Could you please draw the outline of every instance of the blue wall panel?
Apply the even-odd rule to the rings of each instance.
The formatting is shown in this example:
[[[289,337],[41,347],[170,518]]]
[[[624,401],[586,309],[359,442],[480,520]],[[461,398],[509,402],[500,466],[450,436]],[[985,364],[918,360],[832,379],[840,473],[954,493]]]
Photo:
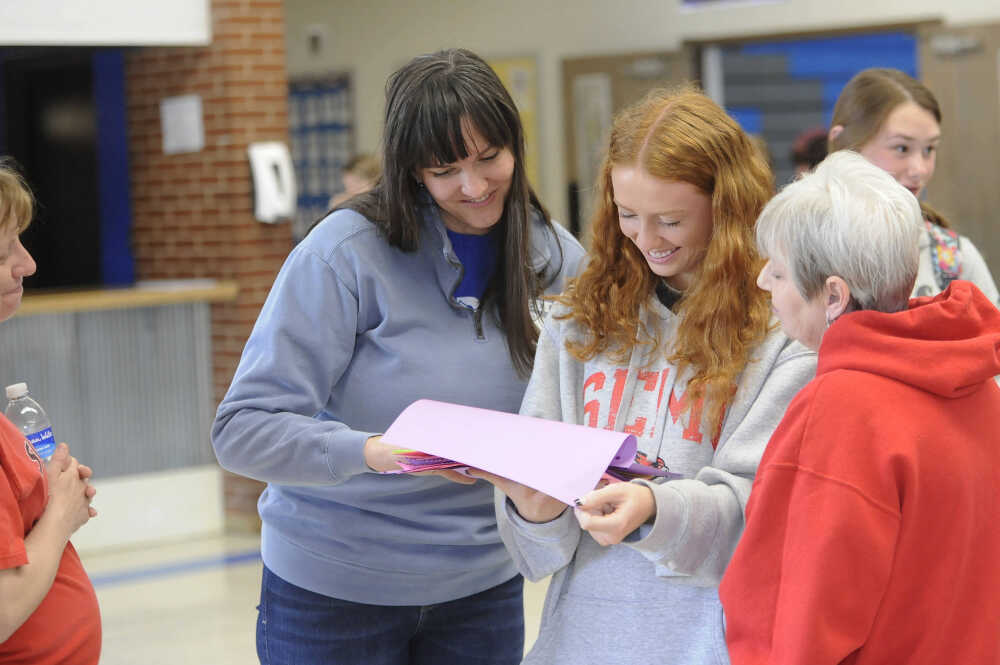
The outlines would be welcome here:
[[[723,75],[724,97],[730,104],[726,109],[747,132],[761,135],[768,143],[779,185],[792,177],[791,148],[798,135],[819,125],[830,126],[835,102],[849,79],[859,71],[872,67],[886,67],[898,69],[914,77],[919,78],[916,37],[903,31],[859,35],[749,43],[723,48]]]
[[[729,107],[727,110],[728,114],[734,118],[745,132],[752,134],[759,134],[762,130],[762,114],[760,109],[745,107]]]
[[[127,136],[126,107],[124,80],[124,59],[121,50],[99,50],[92,56],[94,95],[96,110],[98,175],[101,239],[101,277],[104,285],[132,285],[135,280],[134,260],[130,240],[132,223]]]

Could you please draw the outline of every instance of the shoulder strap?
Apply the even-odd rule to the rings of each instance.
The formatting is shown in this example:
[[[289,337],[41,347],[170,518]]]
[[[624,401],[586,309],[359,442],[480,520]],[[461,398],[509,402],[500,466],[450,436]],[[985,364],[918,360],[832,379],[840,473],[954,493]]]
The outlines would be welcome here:
[[[945,290],[952,281],[959,278],[961,273],[961,258],[959,244],[959,236],[955,231],[941,227],[925,220],[925,224],[930,240],[931,261],[934,268],[935,277],[940,289]]]

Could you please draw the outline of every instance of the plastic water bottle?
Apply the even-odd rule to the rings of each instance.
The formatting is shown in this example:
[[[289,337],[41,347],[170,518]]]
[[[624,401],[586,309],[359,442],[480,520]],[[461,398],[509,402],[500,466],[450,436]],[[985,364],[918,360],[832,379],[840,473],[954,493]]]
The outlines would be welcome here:
[[[30,396],[27,384],[22,382],[13,384],[6,387],[6,394],[8,401],[5,411],[5,416],[22,431],[40,457],[47,461],[55,451],[57,444],[53,434],[50,420],[41,405]]]

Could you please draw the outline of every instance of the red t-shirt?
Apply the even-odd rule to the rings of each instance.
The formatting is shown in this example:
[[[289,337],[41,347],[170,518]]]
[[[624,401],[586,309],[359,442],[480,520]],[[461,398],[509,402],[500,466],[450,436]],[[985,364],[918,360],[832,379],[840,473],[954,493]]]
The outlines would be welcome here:
[[[52,586],[39,606],[8,640],[0,644],[0,663],[43,665],[95,665],[99,659],[101,643],[100,613],[95,591],[71,542],[65,548]],[[44,510],[48,497],[47,479],[43,463],[20,431],[4,417],[0,416],[0,511],[0,569],[14,568],[28,563],[24,540]]]

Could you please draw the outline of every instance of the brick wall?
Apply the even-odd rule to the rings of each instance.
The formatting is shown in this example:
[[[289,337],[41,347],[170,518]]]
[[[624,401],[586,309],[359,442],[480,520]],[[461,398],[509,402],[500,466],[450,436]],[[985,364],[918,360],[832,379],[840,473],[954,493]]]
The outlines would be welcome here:
[[[213,28],[212,45],[194,48],[143,48],[127,55],[126,80],[133,216],[133,241],[138,279],[214,278],[238,282],[240,290],[235,302],[212,305],[214,408],[227,389],[246,340],[279,267],[292,245],[291,224],[262,224],[253,218],[252,184],[246,150],[251,142],[273,140],[288,141],[287,88],[284,41],[283,0],[211,0]],[[206,147],[198,153],[163,155],[159,105],[163,97],[194,93],[202,97]],[[228,473],[224,481],[227,529],[240,530],[259,526],[254,503],[263,485]],[[206,431],[205,445],[211,445]]]

